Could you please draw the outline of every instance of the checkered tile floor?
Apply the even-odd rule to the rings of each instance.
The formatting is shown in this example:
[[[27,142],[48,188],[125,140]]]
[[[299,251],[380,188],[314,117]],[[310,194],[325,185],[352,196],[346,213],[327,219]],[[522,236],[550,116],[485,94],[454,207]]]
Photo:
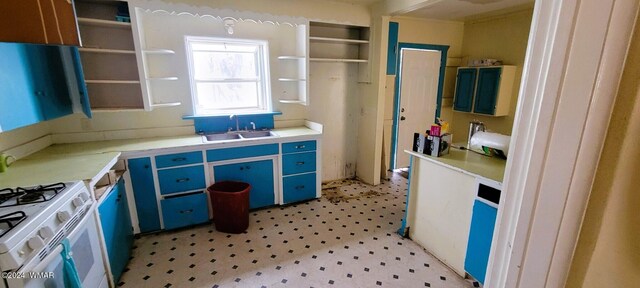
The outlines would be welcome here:
[[[132,258],[118,285],[122,287],[394,287],[472,287],[478,285],[461,278],[411,240],[399,237],[396,233],[404,213],[407,181],[395,173],[391,179],[375,187],[352,181],[337,183],[339,192],[348,197],[334,204],[324,198],[290,206],[271,208],[252,212],[249,231],[236,235],[217,232],[211,224],[175,231],[146,235],[135,240]]]

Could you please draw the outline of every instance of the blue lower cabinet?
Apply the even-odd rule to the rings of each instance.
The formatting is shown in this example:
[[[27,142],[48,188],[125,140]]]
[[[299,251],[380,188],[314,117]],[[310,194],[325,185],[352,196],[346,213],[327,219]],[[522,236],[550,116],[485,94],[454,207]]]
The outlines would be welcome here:
[[[197,190],[206,188],[205,174],[203,165],[196,165],[198,166],[193,166],[178,168],[174,168],[157,171],[161,194],[164,195],[181,192]]]
[[[307,200],[316,198],[316,173],[308,173],[294,176],[283,177],[283,200],[285,204]]]
[[[129,260],[133,241],[133,231],[128,207],[124,181],[121,179],[108,194],[105,199],[100,205],[98,209],[99,211],[102,230],[110,266],[114,281],[117,284]]]
[[[262,160],[256,161],[238,163],[214,166],[214,181],[218,182],[223,181],[237,181],[249,183],[251,185],[250,198],[250,209],[252,209],[274,205],[275,203],[274,183],[273,160]]]
[[[162,213],[165,229],[173,229],[207,222],[209,213],[208,214],[207,195],[202,193],[183,196],[178,196],[171,198],[161,200]]]
[[[465,270],[481,283],[484,283],[488,264],[489,257],[497,213],[497,208],[491,206],[479,200],[475,200],[473,211],[467,250],[465,261]]]
[[[129,172],[131,177],[133,192],[135,199],[135,203],[138,219],[140,232],[142,233],[160,230],[161,228],[154,181],[153,171],[151,165],[151,159],[148,157],[143,158],[129,159],[128,162]]]
[[[286,154],[282,156],[283,171],[283,175],[299,174],[301,173],[312,172],[316,170],[316,152],[306,152],[304,153]]]

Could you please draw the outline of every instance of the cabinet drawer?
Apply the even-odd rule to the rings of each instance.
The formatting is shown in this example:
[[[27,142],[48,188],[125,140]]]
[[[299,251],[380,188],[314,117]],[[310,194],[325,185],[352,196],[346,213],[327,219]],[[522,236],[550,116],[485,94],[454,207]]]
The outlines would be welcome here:
[[[292,153],[297,152],[312,151],[316,150],[316,141],[312,140],[310,141],[303,141],[297,142],[283,143],[282,146],[282,153]]]
[[[306,200],[312,199],[316,198],[316,173],[310,173],[306,174],[286,177],[283,178],[283,198],[284,203],[291,203]]]
[[[278,144],[266,144],[262,145],[258,145],[239,147],[219,149],[207,150],[207,161],[210,162],[226,160],[253,157],[278,154],[279,152]]]
[[[164,229],[171,229],[193,225],[203,223],[208,221],[208,210],[206,194],[202,193],[183,196],[166,199],[161,200],[162,213],[164,222]]]
[[[175,168],[158,171],[158,176],[161,194],[165,195],[173,193],[182,192],[200,189],[204,189],[206,185],[205,178],[204,167],[201,165],[188,167]]]
[[[177,166],[186,165],[191,164],[202,163],[203,159],[201,151],[196,151],[194,152],[190,152],[173,154],[157,156],[155,157],[156,163],[156,168],[163,168]]]
[[[288,175],[316,171],[316,152],[306,152],[304,153],[288,154],[282,156],[283,170],[283,175]]]

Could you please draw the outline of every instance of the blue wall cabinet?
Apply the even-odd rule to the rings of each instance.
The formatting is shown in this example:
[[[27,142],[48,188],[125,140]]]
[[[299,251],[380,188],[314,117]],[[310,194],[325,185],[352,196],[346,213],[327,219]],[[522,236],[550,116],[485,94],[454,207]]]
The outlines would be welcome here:
[[[455,92],[453,108],[454,110],[464,112],[471,112],[472,108],[473,100],[473,96],[475,91],[475,87],[477,70],[476,68],[459,68],[458,71]]]
[[[53,119],[71,114],[73,110],[61,51],[69,47],[61,47],[30,44],[8,43],[0,43],[0,52],[3,56],[3,61],[0,61],[0,87],[4,87],[0,91],[0,131],[6,131],[34,124],[43,121]]]
[[[456,88],[453,108],[455,111],[466,112],[491,116],[505,116],[509,114],[510,106],[515,78],[516,66],[506,65],[501,66],[475,67],[459,67],[456,83]]]
[[[115,284],[118,283],[129,259],[133,240],[133,231],[127,201],[126,192],[122,177],[109,193],[99,207],[100,219],[111,270]]]
[[[253,161],[230,164],[220,165],[214,166],[214,179],[216,182],[225,181],[239,181],[251,184],[250,199],[250,209],[260,208],[261,207],[270,206],[275,204],[275,190],[274,183],[273,160],[261,160],[257,161]]]
[[[129,171],[131,178],[136,209],[138,217],[140,232],[144,233],[161,229],[158,206],[155,189],[153,171],[151,165],[151,159],[148,157],[143,158],[129,159],[128,161]]]

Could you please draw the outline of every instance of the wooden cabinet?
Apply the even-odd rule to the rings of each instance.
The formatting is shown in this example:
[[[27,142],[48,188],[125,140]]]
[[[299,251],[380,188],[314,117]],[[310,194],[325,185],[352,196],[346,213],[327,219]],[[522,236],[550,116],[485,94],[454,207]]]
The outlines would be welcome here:
[[[118,283],[129,259],[133,241],[133,232],[130,215],[127,202],[127,198],[123,179],[121,178],[117,184],[112,189],[98,208],[104,240],[107,252],[114,283]]]
[[[213,165],[214,181],[237,181],[249,183],[251,185],[250,196],[250,209],[254,209],[269,206],[276,204],[275,199],[275,189],[274,166],[272,158],[267,160],[250,161],[221,165]]]
[[[34,124],[43,121],[65,116],[73,113],[71,94],[69,84],[75,85],[76,78],[67,80],[67,71],[64,64],[73,68],[73,64],[64,62],[66,61],[61,54],[77,48],[73,47],[55,46],[15,43],[0,43],[0,52],[3,56],[3,61],[0,61],[0,115],[0,131],[6,131]],[[77,83],[80,87],[83,83]]]
[[[458,68],[453,109],[460,112],[471,112],[477,114],[492,116],[505,116],[509,114],[510,106],[514,83],[516,66],[503,65],[505,66],[473,67],[462,67]]]
[[[142,233],[154,231],[161,229],[160,219],[155,188],[153,171],[151,165],[151,159],[148,157],[143,158],[129,159],[128,164],[132,185],[139,225],[140,232]]]
[[[80,41],[76,21],[74,6],[72,1],[64,0],[9,0],[2,3],[3,14],[0,18],[0,42],[15,42],[45,44],[58,45],[69,45],[80,46]]]

